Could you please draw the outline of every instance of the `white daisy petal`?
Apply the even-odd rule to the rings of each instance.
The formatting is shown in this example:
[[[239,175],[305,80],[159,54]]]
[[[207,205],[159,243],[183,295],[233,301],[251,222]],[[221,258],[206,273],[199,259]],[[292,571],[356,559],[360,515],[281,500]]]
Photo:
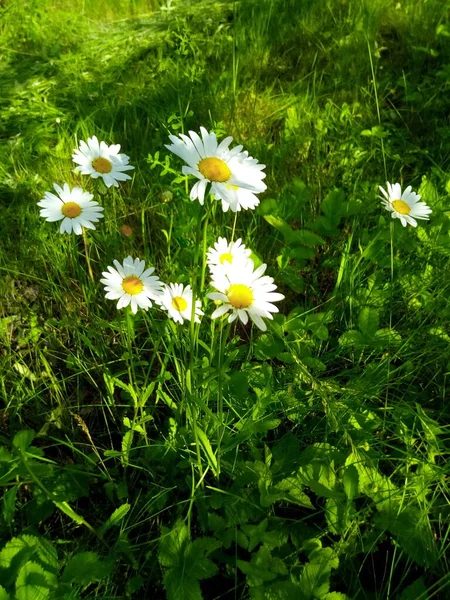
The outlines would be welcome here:
[[[181,284],[175,283],[165,284],[158,301],[162,309],[167,311],[170,318],[176,322],[182,324],[186,320],[191,321],[193,308],[193,296],[191,287],[189,285],[185,287]],[[199,317],[203,315],[200,301],[196,299],[194,315],[195,322],[200,322]]]
[[[391,184],[387,181],[387,191],[380,186],[378,186],[384,197],[380,196],[382,206],[391,213],[392,218],[398,218],[403,226],[405,227],[409,224],[414,227],[418,227],[416,219],[429,220],[428,216],[432,211],[424,202],[420,202],[421,196],[412,191],[411,185],[402,192],[400,183]]]
[[[124,154],[119,154],[120,145],[116,145],[108,146],[103,140],[99,143],[95,135],[88,139],[87,145],[84,141],[80,141],[79,148],[75,150],[72,156],[73,161],[78,165],[75,170],[85,175],[89,175],[94,179],[101,177],[107,187],[115,186],[118,187],[118,181],[124,181],[132,178],[123,172],[135,168],[127,163],[130,161],[128,156]]]
[[[233,138],[228,136],[218,145],[215,133],[208,133],[206,128],[200,127],[201,137],[195,131],[189,131],[189,137],[181,133],[178,137],[170,134],[169,138],[172,144],[165,146],[187,163],[188,167],[183,166],[182,173],[197,177],[200,181],[195,184],[190,193],[191,200],[197,199],[203,205],[207,183],[212,183],[211,192],[217,199],[222,201],[222,207],[225,213],[229,209],[235,212],[254,208],[260,203],[255,194],[264,191],[267,186],[262,180],[265,178],[264,165],[260,165],[257,160],[249,156],[247,151],[242,152],[242,146],[239,145],[230,150],[229,146]]]
[[[152,299],[157,298],[162,294],[162,284],[158,277],[149,275],[154,272],[154,268],[145,269],[145,261],[129,256],[124,259],[122,265],[116,260],[112,261],[116,269],[110,266],[107,267],[108,271],[103,272],[104,279],[99,280],[105,287],[106,294],[104,295],[108,299],[119,299],[117,303],[117,308],[120,309],[131,304],[131,309],[134,314],[140,308],[146,310],[152,306]]]
[[[241,239],[229,245],[225,238],[219,238],[214,249],[209,249],[207,257],[212,277],[211,286],[218,291],[207,294],[210,299],[223,302],[210,316],[214,319],[219,317],[231,310],[228,321],[233,322],[237,317],[246,326],[249,316],[259,329],[267,330],[263,318],[273,319],[272,314],[278,312],[278,308],[272,303],[284,299],[283,295],[275,292],[276,288],[272,278],[264,275],[266,264],[262,265],[255,270],[253,261],[248,258],[249,251],[241,244]]]
[[[49,222],[62,221],[60,227],[60,233],[69,233],[73,232],[78,235],[82,234],[82,226],[91,229],[96,229],[92,222],[98,222],[103,216],[102,212],[104,208],[99,206],[97,202],[92,201],[93,195],[84,191],[80,188],[76,187],[71,190],[68,184],[64,183],[62,188],[56,182],[53,186],[58,196],[46,191],[43,201],[38,202],[38,206],[45,207],[40,211],[40,215]]]

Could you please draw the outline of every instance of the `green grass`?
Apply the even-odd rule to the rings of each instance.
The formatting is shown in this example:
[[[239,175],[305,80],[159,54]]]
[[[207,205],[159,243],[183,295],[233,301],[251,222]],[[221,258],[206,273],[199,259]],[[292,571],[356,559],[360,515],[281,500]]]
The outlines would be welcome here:
[[[0,480],[3,492],[0,522],[0,600],[106,598],[306,600],[444,600],[449,597],[449,446],[450,237],[449,4],[443,1],[249,0],[240,2],[128,0],[100,1],[8,0],[1,5],[0,38],[0,304]],[[257,210],[238,213],[235,233],[267,268],[285,298],[266,334],[253,327],[210,322],[212,303],[204,298],[201,327],[176,326],[157,309],[131,316],[104,298],[100,275],[113,260],[137,255],[153,266],[163,281],[198,282],[202,251],[220,236],[231,238],[235,217],[208,198],[205,211],[187,195],[193,183],[181,177],[181,161],[164,148],[170,134],[198,130],[201,125],[223,137],[230,134],[266,167],[268,187]],[[87,237],[94,282],[89,275],[82,236],[59,236],[57,225],[41,219],[37,203],[55,182],[83,186],[105,207],[105,217]],[[73,172],[72,153],[79,141],[91,136],[121,145],[135,167],[132,180],[112,189]],[[411,185],[433,210],[430,221],[405,229],[381,207],[377,189],[387,181]],[[134,229],[129,237],[120,232],[124,224]],[[198,229],[207,212],[208,228]]]

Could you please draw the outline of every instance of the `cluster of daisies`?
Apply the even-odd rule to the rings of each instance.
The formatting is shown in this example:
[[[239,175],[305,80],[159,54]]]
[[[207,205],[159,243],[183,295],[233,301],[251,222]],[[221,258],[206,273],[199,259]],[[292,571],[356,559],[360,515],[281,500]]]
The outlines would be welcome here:
[[[103,208],[96,202],[92,200],[93,195],[79,187],[70,188],[66,182],[62,187],[55,183],[53,187],[56,193],[46,192],[43,199],[37,205],[41,207],[40,215],[50,222],[61,221],[60,233],[69,233],[82,234],[82,228],[95,229],[95,225],[103,216]],[[124,172],[135,169],[129,163],[129,156],[119,153],[120,145],[113,145],[109,146],[104,142],[99,142],[96,136],[92,137],[88,139],[88,143],[81,141],[78,149],[75,149],[71,159],[78,165],[74,171],[90,176],[95,179],[101,177],[107,187],[118,186],[118,181],[124,181],[132,178]]]
[[[171,143],[165,147],[185,161],[182,172],[198,179],[191,189],[190,198],[203,204],[208,191],[210,198],[221,201],[223,212],[253,209],[259,204],[258,194],[266,190],[264,166],[252,157],[239,145],[230,148],[233,137],[227,137],[219,143],[215,135],[201,126],[200,135],[190,130],[189,135],[169,136]],[[276,288],[272,278],[264,275],[266,264],[256,268],[250,257],[251,253],[240,240],[229,242],[221,237],[206,254],[211,276],[211,286],[215,291],[206,295],[218,305],[211,315],[213,319],[229,313],[228,321],[240,320],[245,325],[250,318],[260,330],[267,330],[263,318],[270,318],[279,309],[272,303],[284,299],[283,295],[275,292]],[[155,274],[153,267],[145,268],[145,261],[129,256],[121,264],[115,260],[114,267],[109,266],[100,281],[105,285],[107,299],[117,300],[118,309],[129,306],[135,314],[139,308],[146,310],[152,306],[152,301],[164,309],[173,320],[179,323],[193,319],[197,322],[203,314],[200,300],[194,299],[191,287],[176,283],[163,284]],[[53,187],[56,193],[48,192],[38,204],[41,208],[40,215],[50,222],[61,221],[60,232],[82,234],[84,229],[95,229],[95,225],[103,216],[103,207],[93,200],[93,195],[79,187],[70,188],[66,182],[61,186],[55,183]],[[108,188],[131,178],[126,172],[134,169],[127,155],[120,153],[120,145],[108,145],[94,136],[86,142],[81,141],[71,158],[77,164],[75,171],[96,179],[100,177]],[[416,219],[428,219],[431,210],[409,186],[402,194],[401,185],[387,183],[387,191],[380,186],[382,205],[404,225],[418,226]]]
[[[171,145],[166,147],[189,164],[183,168],[183,173],[195,175],[198,179],[190,194],[192,200],[198,199],[203,205],[208,184],[211,197],[221,201],[223,210],[235,212],[245,209],[253,209],[260,203],[257,194],[266,190],[264,167],[239,145],[231,149],[232,136],[219,143],[214,133],[209,133],[202,127],[199,135],[191,131],[188,135],[170,136]],[[264,275],[266,264],[256,268],[250,257],[251,251],[244,246],[240,240],[229,242],[224,238],[220,238],[206,255],[211,277],[211,288],[216,291],[206,295],[218,305],[211,315],[213,319],[229,313],[228,322],[238,319],[246,325],[250,319],[262,330],[267,330],[263,318],[272,318],[272,314],[279,311],[273,303],[285,297],[275,292],[276,288],[272,278]],[[178,283],[163,284],[154,273],[154,267],[145,268],[145,261],[129,256],[121,263],[115,259],[100,281],[105,286],[106,298],[117,301],[117,309],[129,306],[134,314],[140,308],[146,310],[155,304],[167,312],[170,318],[179,323],[194,319],[197,323],[203,315],[200,300],[194,298],[191,286]],[[103,216],[103,207],[93,200],[93,195],[79,187],[71,188],[65,182],[62,187],[57,184],[53,186],[56,193],[48,192],[38,204],[41,208],[40,214],[48,221],[61,221],[60,232],[82,234],[84,228],[95,229],[95,225]],[[77,172],[95,179],[101,178],[108,188],[131,177],[125,172],[133,169],[128,156],[119,152],[120,145],[108,145],[94,136],[86,142],[82,141],[72,156]]]
[[[211,277],[211,287],[217,291],[206,294],[219,305],[211,316],[212,320],[229,312],[228,321],[232,322],[238,318],[243,324],[247,324],[250,318],[261,331],[267,330],[263,318],[273,319],[272,313],[276,313],[279,309],[272,303],[284,299],[282,294],[275,292],[276,288],[273,278],[264,275],[267,265],[263,264],[256,269],[253,262],[250,258],[251,250],[247,249],[240,239],[234,242],[229,242],[224,238],[219,238],[215,245],[207,251],[207,262]],[[152,301],[168,313],[169,317],[178,323],[193,319],[198,322],[203,314],[200,300],[195,300],[195,306],[191,287],[178,283],[163,284],[155,274],[153,266],[145,270],[145,261],[128,256],[121,264],[114,260],[114,268],[110,266],[100,281],[105,285],[107,299],[117,300],[118,309],[129,305],[135,314],[139,308],[146,310],[152,306]]]

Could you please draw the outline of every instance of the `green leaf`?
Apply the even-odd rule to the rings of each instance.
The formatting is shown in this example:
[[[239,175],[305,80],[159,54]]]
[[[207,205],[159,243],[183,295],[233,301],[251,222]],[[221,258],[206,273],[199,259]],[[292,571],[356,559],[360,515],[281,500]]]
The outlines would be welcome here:
[[[219,475],[218,474],[218,468],[217,459],[213,451],[212,447],[208,438],[204,431],[197,427],[197,432],[198,438],[200,442],[201,447],[202,447],[212,471],[215,476]]]
[[[274,489],[280,493],[278,499],[293,503],[304,507],[313,509],[314,508],[309,497],[305,494],[300,480],[295,477],[290,477],[283,480],[276,485]]]
[[[58,508],[65,514],[73,520],[76,524],[81,525],[88,525],[84,518],[80,515],[66,502],[60,502],[54,501],[54,505]]]
[[[359,331],[355,330],[349,330],[340,336],[338,341],[340,346],[345,348],[349,347],[353,347],[357,349],[363,347],[365,344],[365,339],[363,335]]]
[[[256,341],[254,348],[255,355],[262,360],[269,358],[274,358],[278,356],[284,349],[284,345],[283,341],[273,335],[263,334]]]
[[[206,557],[221,545],[221,541],[211,538],[200,538],[191,543],[187,526],[182,521],[178,521],[170,532],[163,528],[158,557],[161,565],[167,568],[163,581],[169,600],[194,600],[202,598],[198,580],[211,577],[218,571],[216,565]]]
[[[326,503],[325,514],[330,531],[335,534],[340,534],[344,533],[348,526],[351,517],[350,512],[354,513],[354,510],[350,510],[353,503],[350,504],[345,497],[341,498],[328,498]]]
[[[39,564],[29,561],[19,571],[16,582],[16,596],[17,600],[44,600],[48,598],[53,589],[57,588],[57,582],[55,574],[49,573]]]
[[[31,561],[37,563],[47,572],[56,573],[59,567],[57,553],[52,543],[44,538],[27,535],[23,535],[10,539],[0,553],[0,567],[8,571],[8,582],[12,584],[16,580],[18,572],[22,566]],[[5,579],[2,583],[6,583]]]
[[[104,535],[106,531],[107,531],[112,527],[118,525],[122,520],[128,513],[131,507],[130,504],[125,503],[115,510],[112,514],[107,520],[99,529],[99,535]]]
[[[303,594],[298,584],[290,581],[275,581],[277,582],[262,585],[262,586],[250,589],[250,598],[257,600],[309,600]]]
[[[358,326],[363,335],[369,338],[373,337],[378,329],[379,323],[379,313],[376,309],[368,307],[361,308],[358,318]]]
[[[32,430],[20,430],[15,436],[12,443],[14,447],[18,449],[23,452],[26,452],[27,448],[29,447],[35,436],[35,432]]]
[[[288,573],[287,568],[282,559],[278,557],[272,557],[270,550],[266,547],[262,546],[257,553],[252,555],[252,560],[248,562],[241,560],[237,560],[237,565],[239,569],[247,575],[247,582],[250,587],[254,587],[262,585],[266,582],[277,578],[278,575],[287,575]]]
[[[15,485],[3,495],[3,516],[5,523],[9,525],[12,521],[14,516],[15,510],[15,506],[18,488],[18,485]]]
[[[203,600],[203,598],[198,580],[187,575],[181,577],[178,571],[174,569],[169,569],[165,574],[163,580],[167,595],[167,600]]]
[[[431,567],[437,562],[437,550],[433,535],[427,514],[422,512],[419,508],[409,507],[399,512],[398,506],[389,507],[385,506],[375,518],[375,522],[378,527],[388,531],[395,536],[400,547],[410,558],[423,567]]]
[[[419,578],[406,588],[403,591],[399,599],[400,600],[416,600],[420,597],[420,600],[428,600],[429,596],[428,597],[427,589],[422,578]]]
[[[317,234],[305,229],[300,230],[294,230],[294,237],[293,241],[309,246],[314,246],[324,244],[325,240]]]
[[[258,213],[263,216],[267,215],[276,214],[279,209],[279,203],[276,199],[272,198],[267,198],[262,201],[258,207],[257,210]]]
[[[162,532],[163,536],[160,543],[158,556],[160,564],[164,567],[176,567],[178,563],[180,553],[182,553],[184,548],[189,542],[189,532],[187,527],[183,521],[178,521],[170,532],[166,528],[162,528]]]
[[[354,466],[352,464],[346,468],[343,478],[344,489],[348,499],[351,500],[358,496],[358,483],[359,479],[358,472]]]
[[[0,586],[0,600],[11,600],[11,597],[1,585]]]
[[[127,466],[129,463],[129,454],[132,447],[134,434],[133,430],[128,430],[124,435],[122,439],[122,461],[123,466]]]
[[[9,463],[13,461],[13,458],[10,452],[4,447],[0,447],[0,464],[1,462],[5,462]]]
[[[320,598],[328,593],[330,585],[329,579],[331,574],[331,570],[337,568],[339,564],[338,558],[334,551],[330,548],[316,548],[310,555],[310,562],[304,568],[300,578],[300,586],[303,593],[307,598]]]
[[[90,585],[92,583],[100,581],[108,577],[112,569],[112,563],[101,559],[97,553],[93,552],[82,552],[75,555],[70,559],[65,568],[61,580],[64,583],[72,583],[84,586]]]

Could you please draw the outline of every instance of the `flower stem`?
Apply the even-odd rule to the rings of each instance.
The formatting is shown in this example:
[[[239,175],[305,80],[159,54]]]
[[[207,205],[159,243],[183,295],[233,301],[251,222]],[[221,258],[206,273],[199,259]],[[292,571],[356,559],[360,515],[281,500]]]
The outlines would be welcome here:
[[[232,229],[231,242],[235,241],[234,240],[235,230],[237,222],[237,212],[235,212],[234,217],[233,227]]]
[[[84,245],[85,254],[88,271],[90,278],[92,282],[95,282],[88,251],[88,241],[86,231],[86,230],[83,226],[82,231],[82,233]]]

